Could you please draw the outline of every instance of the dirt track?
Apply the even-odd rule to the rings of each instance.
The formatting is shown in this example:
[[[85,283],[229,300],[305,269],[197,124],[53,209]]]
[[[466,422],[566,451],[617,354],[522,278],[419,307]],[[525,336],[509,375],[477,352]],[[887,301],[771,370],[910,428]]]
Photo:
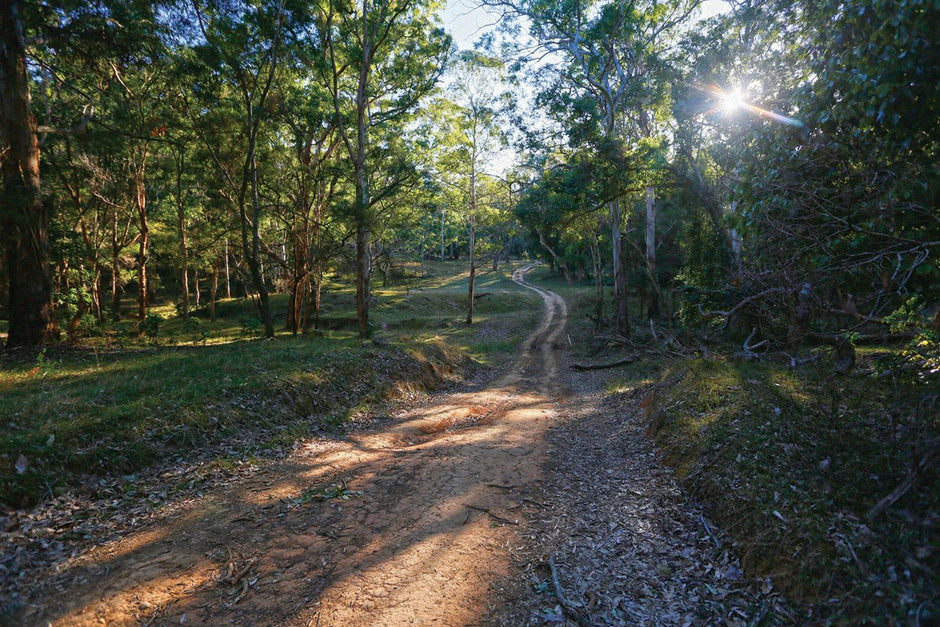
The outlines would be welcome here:
[[[523,269],[513,279],[542,296],[546,312],[539,327],[528,337],[508,374],[480,391],[450,395],[433,404],[399,417],[391,428],[351,436],[343,441],[311,444],[306,450],[220,493],[208,494],[171,519],[83,555],[61,595],[29,613],[28,621],[51,621],[55,624],[211,624],[460,625],[475,623],[490,613],[502,597],[499,588],[511,571],[510,549],[531,508],[540,506],[526,496],[537,484],[544,461],[544,437],[558,391],[556,354],[567,313],[564,301],[554,293],[525,284]]]

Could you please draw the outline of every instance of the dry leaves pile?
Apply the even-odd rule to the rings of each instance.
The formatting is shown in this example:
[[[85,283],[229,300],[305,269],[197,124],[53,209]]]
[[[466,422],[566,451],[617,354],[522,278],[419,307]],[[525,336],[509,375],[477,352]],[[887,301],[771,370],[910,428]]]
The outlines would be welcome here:
[[[575,375],[576,391],[564,403],[561,422],[552,430],[548,481],[539,498],[551,504],[529,526],[529,543],[515,554],[526,575],[515,587],[518,598],[513,608],[495,613],[493,621],[505,625],[589,624],[594,625],[716,625],[782,624],[794,621],[770,580],[748,580],[742,571],[733,546],[680,491],[670,469],[661,465],[645,432],[645,420],[639,406],[643,394],[606,398],[602,391],[608,372]]]

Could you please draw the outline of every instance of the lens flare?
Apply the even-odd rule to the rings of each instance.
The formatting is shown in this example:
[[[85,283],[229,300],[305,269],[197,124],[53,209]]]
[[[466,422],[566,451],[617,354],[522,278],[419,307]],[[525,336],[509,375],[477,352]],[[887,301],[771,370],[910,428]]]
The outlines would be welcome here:
[[[721,108],[725,113],[732,114],[745,107],[745,103],[743,94],[739,89],[735,88],[730,91],[721,92]]]
[[[711,111],[720,110],[727,115],[731,115],[741,111],[745,111],[751,114],[766,118],[785,125],[797,127],[806,127],[804,123],[798,119],[759,107],[745,100],[743,92],[736,88],[726,90],[713,84],[705,86],[698,85],[696,88],[711,95],[718,103]]]

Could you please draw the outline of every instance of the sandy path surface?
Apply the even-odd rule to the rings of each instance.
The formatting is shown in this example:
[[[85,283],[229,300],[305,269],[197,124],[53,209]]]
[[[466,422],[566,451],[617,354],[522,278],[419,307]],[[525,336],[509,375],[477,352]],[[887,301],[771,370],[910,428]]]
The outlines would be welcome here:
[[[466,625],[485,620],[503,600],[501,587],[513,570],[511,551],[531,514],[543,505],[527,497],[537,491],[545,461],[545,435],[561,394],[557,355],[567,313],[564,301],[554,293],[525,284],[526,267],[515,272],[514,281],[542,296],[545,310],[540,326],[527,338],[508,374],[479,391],[449,395],[400,417],[389,427],[336,441],[312,443],[302,451],[226,489],[211,492],[153,526],[88,552],[60,577],[59,593],[26,611],[29,623],[62,625],[107,624]]]

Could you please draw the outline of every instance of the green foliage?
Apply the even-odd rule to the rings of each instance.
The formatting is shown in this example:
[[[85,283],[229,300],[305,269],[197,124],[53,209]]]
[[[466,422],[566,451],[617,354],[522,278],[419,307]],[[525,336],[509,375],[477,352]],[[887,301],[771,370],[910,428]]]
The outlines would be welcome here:
[[[156,341],[161,332],[165,319],[161,314],[148,314],[147,317],[138,324],[138,329],[140,333],[148,338],[152,341]]]
[[[242,334],[248,337],[257,337],[262,335],[263,331],[262,321],[260,319],[253,317],[242,317],[239,321],[242,330]]]
[[[0,425],[7,437],[0,439],[0,504],[19,507],[71,490],[95,489],[86,477],[112,478],[199,459],[240,459],[290,450],[296,439],[339,428],[402,395],[410,399],[426,389],[465,373],[479,363],[502,364],[514,356],[508,347],[518,345],[534,324],[540,301],[535,295],[522,294],[509,277],[519,264],[507,264],[497,272],[480,272],[479,290],[490,294],[478,302],[478,325],[469,327],[461,322],[466,302],[466,268],[460,263],[409,265],[418,279],[410,286],[379,290],[376,317],[377,341],[359,342],[351,329],[326,330],[306,336],[282,332],[276,342],[245,341],[234,321],[162,318],[156,323],[163,346],[144,346],[131,325],[118,326],[130,333],[119,333],[108,327],[104,338],[92,338],[108,351],[43,348],[34,359],[21,362],[5,361],[0,376]],[[349,289],[328,299],[334,316],[354,320]],[[251,310],[249,301],[226,303],[233,312]],[[15,466],[22,455],[26,465],[21,473]]]

